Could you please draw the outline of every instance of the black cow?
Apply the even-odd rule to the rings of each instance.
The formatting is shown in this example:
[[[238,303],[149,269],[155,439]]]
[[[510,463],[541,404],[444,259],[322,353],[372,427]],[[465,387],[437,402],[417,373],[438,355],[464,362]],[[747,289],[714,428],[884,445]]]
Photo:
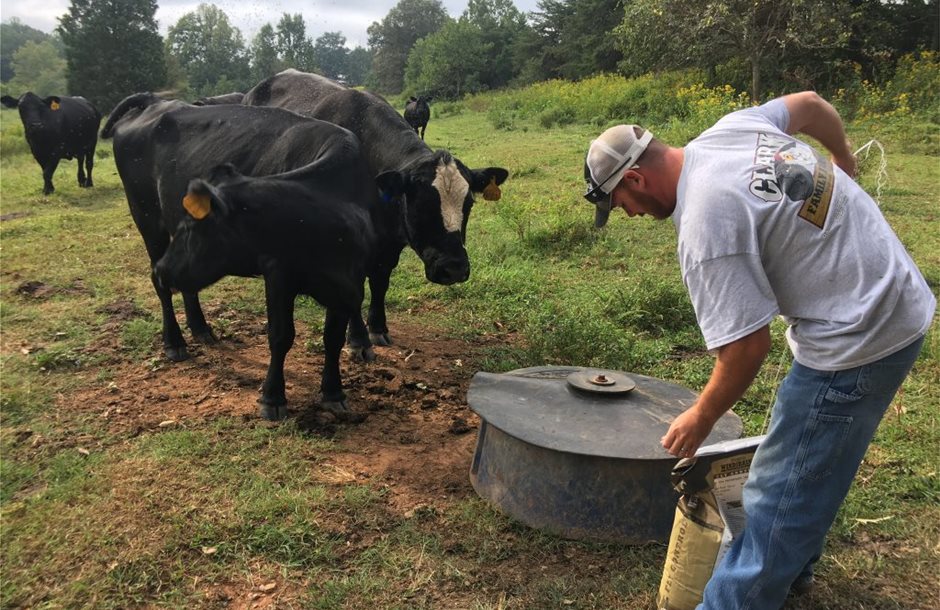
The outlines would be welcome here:
[[[230,104],[241,104],[244,97],[244,93],[238,92],[232,92],[230,93],[221,95],[206,97],[202,97],[194,101],[192,105],[199,106],[221,105]]]
[[[386,202],[383,218],[376,226],[378,237],[378,254],[368,273],[371,296],[368,317],[368,335],[360,316],[351,320],[348,340],[351,347],[360,348],[369,339],[375,345],[391,345],[385,310],[385,299],[390,277],[404,247],[409,244],[423,261],[427,280],[446,285],[469,279],[470,263],[464,245],[467,223],[473,203],[472,192],[483,192],[485,199],[499,199],[499,186],[508,178],[508,171],[499,167],[471,170],[445,150],[432,151],[418,136],[398,112],[382,98],[368,92],[348,88],[321,76],[289,69],[263,81],[246,94],[243,104],[279,107],[337,124],[351,130],[359,139],[373,175],[385,175],[386,193],[400,193]]]
[[[420,136],[423,141],[424,133],[430,117],[430,111],[429,104],[432,98],[429,96],[411,96],[406,104],[404,111],[404,118],[417,134],[420,127]]]
[[[76,158],[78,165],[77,179],[79,187],[93,187],[92,171],[97,140],[97,132],[101,117],[99,111],[84,97],[52,96],[41,98],[30,91],[16,99],[6,95],[0,98],[0,103],[9,108],[18,108],[28,144],[34,157],[42,169],[44,185],[43,194],[48,195],[54,192],[52,178],[60,160]]]
[[[171,288],[182,290],[188,326],[197,340],[214,341],[199,304],[197,292],[225,275],[265,276],[271,360],[260,398],[262,417],[276,420],[285,414],[283,361],[294,340],[293,303],[296,294],[310,294],[327,308],[324,341],[326,356],[321,385],[324,407],[336,411],[346,411],[339,371],[339,359],[349,316],[360,317],[366,270],[375,240],[370,215],[376,211],[378,192],[354,135],[340,127],[278,109],[227,105],[198,107],[177,101],[165,101],[145,92],[120,101],[102,131],[102,138],[114,137],[114,154],[133,218],[144,239],[154,269],[152,279],[162,307],[164,352],[175,362],[187,358],[185,342],[173,311]]]

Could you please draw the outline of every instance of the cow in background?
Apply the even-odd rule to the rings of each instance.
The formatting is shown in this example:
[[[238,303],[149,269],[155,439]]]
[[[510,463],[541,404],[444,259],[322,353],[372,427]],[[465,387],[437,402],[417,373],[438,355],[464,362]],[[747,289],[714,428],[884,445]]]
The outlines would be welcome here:
[[[202,97],[194,101],[192,105],[199,106],[221,105],[230,104],[241,104],[244,97],[244,93],[238,92],[231,92],[231,93],[207,97]]]
[[[464,244],[468,219],[474,200],[471,193],[483,193],[484,199],[495,200],[500,198],[499,186],[508,178],[508,171],[497,166],[471,170],[445,150],[432,151],[418,136],[400,114],[384,99],[371,93],[346,87],[322,76],[289,69],[262,81],[246,94],[243,104],[279,107],[346,127],[358,137],[374,177],[384,176],[386,188],[381,222],[376,223],[378,256],[368,272],[371,296],[368,317],[368,331],[360,316],[351,319],[348,341],[350,347],[360,349],[363,344],[391,345],[385,310],[385,299],[390,277],[405,246],[409,244],[423,261],[426,278],[432,282],[445,285],[466,281],[470,274],[470,262]]]
[[[404,118],[415,131],[418,135],[420,127],[420,136],[423,141],[424,133],[430,117],[430,111],[429,104],[432,99],[430,96],[411,96],[406,104],[404,111]]]
[[[34,157],[41,167],[44,181],[43,194],[48,195],[54,192],[52,177],[61,159],[77,158],[78,168],[77,178],[79,187],[93,187],[92,172],[101,113],[84,97],[52,96],[42,98],[29,91],[17,99],[7,95],[0,98],[0,103],[9,108],[18,108],[27,141]]]
[[[126,97],[112,112],[102,131],[102,138],[114,137],[114,160],[122,180],[132,216],[144,240],[152,265],[152,280],[162,307],[164,353],[175,362],[188,358],[184,340],[173,310],[171,288],[182,290],[188,326],[196,340],[215,341],[199,303],[197,292],[225,275],[264,276],[269,323],[268,332],[271,360],[261,393],[261,416],[278,420],[286,414],[283,363],[294,339],[293,308],[296,294],[311,295],[327,308],[324,336],[325,358],[321,387],[323,408],[341,413],[347,410],[339,370],[339,359],[349,318],[360,317],[366,271],[374,243],[371,215],[376,212],[379,191],[362,156],[355,136],[345,129],[279,109],[225,105],[197,107],[178,101],[165,101],[147,92]]]

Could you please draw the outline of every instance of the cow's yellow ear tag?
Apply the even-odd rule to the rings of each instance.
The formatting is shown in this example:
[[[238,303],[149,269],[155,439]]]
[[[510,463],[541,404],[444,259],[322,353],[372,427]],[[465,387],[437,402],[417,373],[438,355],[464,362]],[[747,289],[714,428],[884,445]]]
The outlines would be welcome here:
[[[501,191],[496,182],[495,177],[491,177],[490,183],[484,188],[483,193],[483,198],[488,201],[498,201],[501,197]]]
[[[60,104],[58,102],[54,101],[52,101],[50,105],[50,108],[54,111],[59,109],[60,108]]]
[[[209,196],[205,194],[188,193],[183,200],[183,206],[192,217],[197,220],[202,220],[209,214],[211,206]]]

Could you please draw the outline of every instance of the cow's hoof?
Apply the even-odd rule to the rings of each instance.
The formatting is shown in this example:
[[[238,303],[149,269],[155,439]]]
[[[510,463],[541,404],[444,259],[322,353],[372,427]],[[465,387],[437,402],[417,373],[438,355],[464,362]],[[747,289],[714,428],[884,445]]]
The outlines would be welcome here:
[[[205,330],[196,331],[192,331],[192,335],[194,340],[202,344],[207,345],[216,344],[218,340],[210,328],[206,328]]]
[[[260,410],[259,408],[260,416],[264,419],[270,421],[280,421],[287,417],[287,403],[275,404],[268,404],[259,399]]]
[[[174,362],[181,362],[187,360],[190,356],[185,346],[181,346],[179,347],[165,347],[164,352],[168,359]]]
[[[367,347],[357,346],[347,346],[347,349],[352,359],[358,362],[363,362],[370,363],[376,361],[376,355],[371,346]]]
[[[377,333],[370,332],[369,335],[371,341],[373,345],[386,346],[392,345],[392,341],[388,333],[389,332]]]
[[[338,418],[350,413],[350,411],[345,399],[335,400],[327,400],[323,399],[320,404],[322,409],[333,414]]]

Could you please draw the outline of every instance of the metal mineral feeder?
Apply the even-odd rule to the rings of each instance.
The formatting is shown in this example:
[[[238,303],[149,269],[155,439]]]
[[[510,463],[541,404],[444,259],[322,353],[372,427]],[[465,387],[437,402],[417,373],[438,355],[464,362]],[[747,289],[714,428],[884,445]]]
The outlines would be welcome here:
[[[496,505],[501,511],[530,526],[566,538],[639,544],[668,541],[678,498],[671,484],[671,471],[678,459],[668,454],[659,443],[672,421],[695,401],[697,394],[679,385],[637,374],[578,367],[543,366],[515,370],[504,374],[480,372],[473,376],[468,393],[468,405],[482,418],[469,478],[480,496]],[[703,445],[738,438],[742,431],[741,419],[730,411],[718,421]]]

